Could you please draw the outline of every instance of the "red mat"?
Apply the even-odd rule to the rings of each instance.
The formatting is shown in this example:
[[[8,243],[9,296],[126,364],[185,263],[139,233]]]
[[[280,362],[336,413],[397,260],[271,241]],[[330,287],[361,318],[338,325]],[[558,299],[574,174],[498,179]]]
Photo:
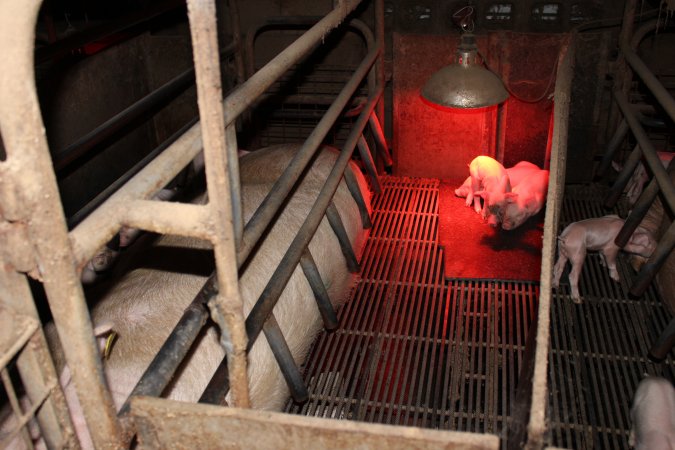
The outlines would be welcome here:
[[[522,225],[514,230],[509,231],[490,227],[485,220],[470,207],[465,206],[465,199],[454,196],[454,191],[464,180],[457,182],[441,181],[439,189],[439,244],[444,247],[445,263],[445,276],[451,278],[472,278],[510,280],[539,281],[540,277],[544,211],[529,219]]]

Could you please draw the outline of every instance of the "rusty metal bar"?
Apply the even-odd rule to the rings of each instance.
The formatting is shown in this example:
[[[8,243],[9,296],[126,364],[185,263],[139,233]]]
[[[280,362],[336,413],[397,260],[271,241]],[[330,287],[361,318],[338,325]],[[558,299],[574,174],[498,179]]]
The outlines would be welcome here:
[[[335,329],[338,325],[338,320],[334,309],[332,305],[324,284],[310,250],[307,248],[300,259],[300,264],[304,274],[308,281],[314,294],[321,315],[326,329],[331,330]]]
[[[631,178],[633,173],[640,162],[642,156],[642,152],[638,143],[629,156],[624,164],[624,166],[619,175],[610,189],[604,201],[604,206],[609,209],[615,206],[617,201],[618,201]],[[621,122],[624,123],[625,119]]]
[[[548,362],[551,333],[550,329],[552,292],[551,283],[556,246],[557,230],[562,204],[569,123],[569,112],[576,40],[572,34],[570,39],[561,47],[556,78],[552,151],[547,206],[545,214],[541,270],[539,306],[537,312],[536,347],[534,353],[534,369],[531,381],[521,379],[518,383],[530,383],[532,391],[525,449],[531,450],[543,448],[546,436],[547,428],[546,416],[548,396]],[[518,436],[514,436],[517,442],[523,439]]]
[[[338,211],[332,200],[331,200],[326,210],[326,216],[332,229],[336,236],[339,242],[341,250],[345,258],[348,270],[353,273],[357,273],[359,270],[359,264],[355,254],[352,248],[350,240]]]
[[[271,313],[280,295],[300,260],[301,256],[319,225],[337,188],[359,138],[382,92],[380,91],[369,100],[356,122],[335,164],[306,219],[258,300],[250,312],[246,320],[246,329],[250,340],[249,345],[256,339],[264,323]]]
[[[234,239],[235,249],[240,248],[243,235],[244,222],[239,173],[238,148],[236,133],[236,125],[232,124],[226,127],[225,140],[226,138],[226,150],[228,165],[228,174],[230,182],[230,193],[232,205],[232,218],[234,230]]]
[[[290,391],[292,397],[296,402],[301,403],[305,402],[308,397],[308,393],[302,377],[296,365],[293,357],[281,330],[273,314],[271,314],[263,327],[263,331]]]
[[[126,210],[126,206],[131,199],[148,198],[171,181],[202,149],[200,127],[195,125],[179,138],[162,153],[144,167],[141,171],[109,198],[107,202],[102,205],[70,232],[70,237],[77,261],[77,265],[80,269],[93,257],[97,250],[114,236],[121,225],[121,218]]]
[[[377,116],[373,113],[369,119],[370,124],[373,135],[377,144],[377,148],[384,162],[385,168],[390,169],[393,165],[393,161],[390,154],[387,142],[385,137],[379,120]]]
[[[22,2],[3,0],[0,4],[0,47],[4,52],[4,57],[13,62],[0,73],[0,120],[6,152],[6,160],[0,164],[3,180],[12,181],[14,199],[6,192],[2,202],[4,219],[26,221],[29,237],[35,250],[34,259],[39,271],[68,364],[71,369],[74,384],[94,445],[100,448],[118,448],[122,446],[122,430],[117,420],[111,396],[105,385],[102,367],[92,330],[91,322],[71,250],[65,218],[59,199],[59,193],[51,161],[35,87],[33,59],[35,25],[41,2],[37,0]]]
[[[238,276],[236,264],[236,251],[234,247],[235,234],[232,218],[231,184],[229,163],[231,150],[226,144],[225,125],[231,123],[225,121],[225,112],[221,102],[222,94],[215,7],[214,0],[188,0],[188,16],[192,38],[197,86],[197,93],[206,168],[207,187],[213,232],[212,238],[218,283],[218,295],[208,303],[213,317],[221,329],[220,340],[227,353],[233,406],[249,407],[246,352],[247,339],[243,323],[243,307],[238,286]]]
[[[382,190],[378,175],[375,166],[370,149],[364,137],[362,135],[358,142],[359,153],[369,175],[371,179],[376,193],[380,194]]]
[[[292,160],[246,225],[242,245],[237,254],[237,261],[240,266],[246,259],[282,204],[327,134],[330,130],[341,112],[375,61],[379,53],[378,49],[374,49],[369,52],[352,77],[342,90],[324,116]]]
[[[346,169],[344,174],[344,178],[348,188],[358,206],[360,213],[363,229],[370,229],[372,225],[369,212],[358,183],[355,176],[350,169]]]
[[[675,319],[671,319],[671,320],[666,328],[661,334],[658,339],[651,347],[648,355],[650,359],[656,362],[662,362],[666,357],[675,344]]]
[[[657,274],[675,246],[675,221],[669,227],[665,234],[661,238],[654,252],[648,260],[642,267],[636,279],[634,280],[630,290],[631,295],[636,296],[641,296],[646,291],[654,276]]]
[[[133,200],[126,204],[122,221],[128,226],[162,234],[174,234],[184,236],[191,236],[209,240],[214,236],[207,226],[210,222],[211,212],[207,206],[174,202],[166,202],[155,200]],[[204,225],[196,228],[195,223]]]

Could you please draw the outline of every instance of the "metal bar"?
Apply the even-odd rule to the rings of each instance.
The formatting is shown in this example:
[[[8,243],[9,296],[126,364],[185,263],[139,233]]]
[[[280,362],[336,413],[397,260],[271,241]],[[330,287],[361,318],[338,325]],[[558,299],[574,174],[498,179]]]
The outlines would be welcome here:
[[[122,186],[169,146],[173,143],[197,122],[198,118],[194,118],[187,123],[142,159],[89,202],[72,216],[68,220],[68,226],[73,227],[77,225],[95,209],[99,206]]]
[[[70,237],[77,261],[78,268],[82,267],[90,260],[100,247],[110,240],[117,232],[120,226],[120,218],[124,213],[128,199],[147,198],[163,187],[181,171],[202,149],[199,126],[193,126],[175,142],[142,169],[128,182],[109,198],[109,200],[94,211],[83,221],[70,232]]]
[[[5,391],[12,411],[17,418],[17,422],[19,422],[22,417],[21,411],[22,410],[10,377],[8,370],[4,367],[0,367],[0,376],[4,385]],[[33,443],[28,429],[23,425],[25,424],[18,423],[17,430],[12,435],[20,434],[23,442],[27,449],[33,450]],[[8,443],[11,437],[8,437]]]
[[[372,227],[372,224],[369,211],[357,180],[351,169],[347,168],[345,171],[344,176],[345,182],[359,209],[363,229],[368,229]]]
[[[290,391],[291,395],[296,402],[303,403],[307,400],[309,395],[301,374],[296,365],[290,350],[279,326],[273,314],[271,314],[263,326],[263,331]]]
[[[233,407],[249,407],[249,397],[246,364],[246,334],[243,324],[243,306],[239,291],[235,249],[233,245],[235,234],[232,218],[233,205],[230,196],[231,190],[230,170],[226,144],[225,129],[233,120],[225,121],[225,112],[229,108],[221,103],[222,94],[215,5],[214,0],[188,0],[187,4],[196,74],[198,103],[200,114],[209,204],[213,229],[213,243],[219,294],[208,303],[213,318],[221,329],[220,340],[227,353]]]
[[[624,141],[629,129],[627,122],[623,118],[616,129],[614,134],[607,145],[607,148],[602,160],[596,172],[598,176],[604,176],[610,166],[614,156],[620,145]]]
[[[75,161],[90,151],[95,147],[109,139],[149,112],[154,111],[164,106],[194,83],[194,69],[189,69],[171,80],[162,86],[123,110],[86,134],[79,139],[62,150],[54,153],[54,167],[57,172],[61,171],[69,166]],[[143,123],[139,121],[136,126]]]
[[[604,207],[609,209],[613,208],[620,197],[633,174],[640,161],[642,154],[639,143],[637,144],[629,156],[617,178],[608,193],[604,201]]]
[[[338,327],[338,320],[335,312],[315,262],[308,248],[306,248],[300,260],[300,265],[311,287],[313,292],[326,329],[333,330]]]
[[[244,228],[244,234],[242,245],[237,254],[237,261],[240,266],[246,259],[279,209],[327,134],[333,126],[339,115],[373,64],[378,53],[376,49],[369,52],[352,77],[342,90],[317,126],[294,157]]]
[[[369,100],[354,126],[334,166],[307,217],[263,292],[246,319],[246,329],[251,343],[255,341],[266,319],[270,315],[275,304],[297,265],[304,250],[309,243],[320,223],[348,164],[357,141],[380,95],[378,95]]]
[[[675,188],[671,182],[669,177],[658,156],[655,149],[631,108],[625,95],[618,91],[614,91],[614,97],[629,126],[642,150],[642,152],[651,172],[653,173],[659,185],[664,198],[671,211],[675,211]]]
[[[614,242],[618,246],[622,248],[627,244],[631,237],[646,215],[659,192],[659,187],[656,178],[652,179],[642,193],[638,200],[635,204],[620,231],[617,235]],[[675,169],[675,157],[669,164],[668,168],[666,169],[668,174],[672,173]]]
[[[129,413],[130,401],[133,396],[160,396],[171,381],[176,371],[188,353],[193,343],[208,320],[209,312],[206,306],[209,296],[218,291],[215,279],[210,278],[204,288],[185,310],[181,318],[150,364],[141,377],[120,410],[118,415],[123,416]]]
[[[238,149],[236,130],[236,126],[233,124],[227,126],[225,135],[228,166],[228,172],[230,188],[230,193],[232,205],[232,218],[234,230],[235,249],[239,249],[242,241],[244,224],[243,211],[241,196],[241,188],[239,174]]]
[[[675,100],[669,92],[630,46],[628,42],[624,41],[620,43],[620,48],[622,53],[634,72],[638,74],[642,80],[672,120],[675,121]]]
[[[666,357],[675,344],[675,319],[671,319],[667,327],[660,335],[656,342],[650,347],[648,357],[655,362],[662,362]]]
[[[630,289],[630,294],[637,297],[643,295],[649,286],[654,276],[657,274],[675,246],[675,222],[672,222],[667,231],[661,238],[654,252],[647,262],[642,267],[637,277],[634,281]]]
[[[332,200],[331,200],[326,210],[326,216],[331,227],[339,242],[341,250],[345,258],[347,265],[349,271],[353,273],[359,272],[359,264],[355,254],[352,248],[350,240],[338,211]]]
[[[162,234],[171,234],[196,237],[207,240],[214,237],[208,226],[211,212],[206,205],[189,204],[174,202],[166,202],[155,200],[133,200],[126,205],[122,221],[128,226]],[[195,228],[195,223],[203,225]]]
[[[373,113],[369,119],[371,130],[377,144],[377,149],[383,159],[385,169],[390,170],[393,165],[393,161],[390,155],[388,145],[377,116]]]
[[[369,146],[363,136],[359,137],[358,145],[359,153],[364,164],[369,174],[374,187],[376,193],[379,194],[382,192],[381,186]]]
[[[3,214],[6,219],[19,219],[27,223],[29,238],[33,245],[36,260],[57,330],[61,339],[76,391],[95,446],[102,448],[117,448],[122,446],[122,431],[115,415],[111,396],[105,386],[102,367],[92,330],[90,318],[78,274],[73,263],[75,259],[72,251],[55,176],[53,171],[34,81],[33,51],[35,26],[41,1],[15,2],[4,0],[0,3],[0,48],[12,63],[0,73],[0,120],[7,159],[0,165],[1,177],[12,182],[14,197],[11,204],[3,205]]]
[[[232,29],[233,44],[235,51],[235,64],[238,84],[242,84],[246,80],[245,67],[243,55],[244,50],[242,43],[241,22],[239,8],[237,0],[228,0],[227,4],[228,10],[228,16],[230,20],[230,25]]]
[[[285,72],[296,62],[309,53],[325,36],[329,31],[342,23],[349,13],[353,11],[360,2],[356,0],[345,0],[338,3],[336,7],[292,44],[274,58],[261,69],[254,74],[244,83],[238,87],[234,91],[225,101],[223,107],[225,114],[224,118],[226,126],[230,124]]]

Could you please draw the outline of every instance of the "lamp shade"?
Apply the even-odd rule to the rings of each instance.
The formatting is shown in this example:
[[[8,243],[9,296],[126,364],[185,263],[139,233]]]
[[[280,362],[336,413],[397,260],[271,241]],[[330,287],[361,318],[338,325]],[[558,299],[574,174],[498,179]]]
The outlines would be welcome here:
[[[461,43],[457,51],[456,62],[441,69],[432,75],[423,88],[420,95],[427,101],[444,107],[465,108],[479,108],[496,105],[506,100],[510,96],[499,77],[484,67],[477,51],[474,36],[468,32],[462,36]]]

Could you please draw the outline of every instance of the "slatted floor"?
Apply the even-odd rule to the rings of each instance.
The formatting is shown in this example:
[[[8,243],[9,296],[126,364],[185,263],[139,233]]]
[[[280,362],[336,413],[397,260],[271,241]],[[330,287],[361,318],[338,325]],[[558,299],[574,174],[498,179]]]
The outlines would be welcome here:
[[[337,331],[321,334],[316,341],[304,371],[311,399],[303,405],[289,403],[286,411],[299,414],[474,432],[501,434],[507,417],[521,363],[526,336],[537,309],[538,283],[466,279],[446,280],[443,275],[443,250],[437,244],[438,198],[438,180],[384,177],[383,193],[374,199],[371,234],[362,259],[360,280],[349,302],[339,311],[340,327]]]
[[[550,443],[558,447],[580,449],[627,449],[630,426],[629,412],[633,394],[644,374],[664,376],[672,380],[675,375],[675,363],[671,357],[661,364],[654,364],[646,358],[646,351],[670,320],[670,316],[661,301],[655,288],[651,286],[642,298],[631,300],[628,294],[630,280],[635,276],[625,257],[619,259],[618,269],[622,279],[620,284],[613,282],[596,253],[586,257],[579,286],[584,302],[578,306],[570,300],[566,270],[561,280],[561,289],[552,299],[551,351],[549,358],[549,405]],[[602,207],[603,189],[596,186],[568,188],[565,194],[560,227],[560,231],[570,222],[609,214]],[[619,206],[613,213],[625,213]]]

